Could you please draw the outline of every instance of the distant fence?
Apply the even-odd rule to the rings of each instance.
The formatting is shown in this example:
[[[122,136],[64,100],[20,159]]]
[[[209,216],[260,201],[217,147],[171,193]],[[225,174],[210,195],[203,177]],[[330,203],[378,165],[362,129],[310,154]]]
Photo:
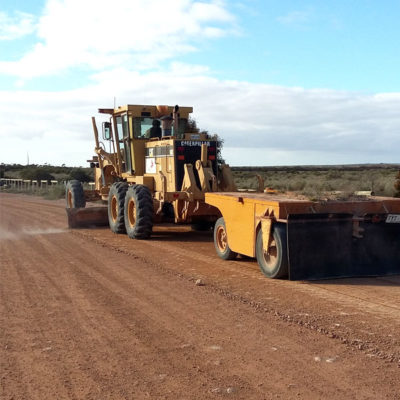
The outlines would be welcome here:
[[[48,191],[50,188],[60,186],[65,186],[67,182],[65,181],[49,180],[27,180],[11,178],[0,178],[0,189],[9,189],[24,192],[41,192]],[[87,188],[94,190],[95,185],[94,181],[87,184]]]

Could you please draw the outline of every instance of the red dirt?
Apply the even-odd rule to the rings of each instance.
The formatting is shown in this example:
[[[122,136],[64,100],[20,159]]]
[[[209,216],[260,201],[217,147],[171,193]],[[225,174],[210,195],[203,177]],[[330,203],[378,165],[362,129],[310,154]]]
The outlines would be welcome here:
[[[103,229],[67,230],[64,201],[48,201],[34,197],[0,193],[0,399],[202,399],[224,398],[243,399],[400,399],[400,277],[345,279],[316,282],[275,281],[264,278],[254,260],[223,261],[216,257],[211,233],[196,233],[185,227],[156,227],[152,240],[136,241]],[[195,285],[197,278],[204,282],[203,286]]]

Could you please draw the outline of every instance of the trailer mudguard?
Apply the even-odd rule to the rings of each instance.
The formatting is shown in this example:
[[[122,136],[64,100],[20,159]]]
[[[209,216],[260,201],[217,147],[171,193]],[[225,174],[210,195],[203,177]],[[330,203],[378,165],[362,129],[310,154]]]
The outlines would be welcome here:
[[[321,279],[357,276],[373,276],[393,274],[400,274],[400,224],[389,224],[382,221],[378,222],[366,221],[360,222],[355,235],[353,223],[353,214],[298,214],[288,216],[287,229],[287,236],[289,275],[289,280]]]

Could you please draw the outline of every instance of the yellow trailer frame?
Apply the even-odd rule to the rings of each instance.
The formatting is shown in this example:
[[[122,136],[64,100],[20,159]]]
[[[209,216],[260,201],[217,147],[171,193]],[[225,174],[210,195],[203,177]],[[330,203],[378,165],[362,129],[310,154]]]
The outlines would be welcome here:
[[[232,258],[236,253],[257,258],[263,272],[269,277],[281,277],[286,274],[290,279],[299,279],[322,278],[338,276],[382,275],[392,273],[400,273],[400,199],[377,197],[354,201],[334,201],[318,202],[294,199],[284,195],[271,195],[263,193],[210,193],[205,194],[206,203],[218,208],[223,218],[223,224],[216,225],[214,236],[217,253],[223,258]],[[278,240],[282,241],[282,256],[287,258],[287,272],[275,275],[268,270],[268,266],[262,267],[264,259],[270,260],[272,256],[268,254],[272,244],[276,248]],[[258,236],[263,249],[261,254],[257,254]],[[281,238],[276,237],[276,232],[281,229]],[[232,252],[227,256],[224,245]]]

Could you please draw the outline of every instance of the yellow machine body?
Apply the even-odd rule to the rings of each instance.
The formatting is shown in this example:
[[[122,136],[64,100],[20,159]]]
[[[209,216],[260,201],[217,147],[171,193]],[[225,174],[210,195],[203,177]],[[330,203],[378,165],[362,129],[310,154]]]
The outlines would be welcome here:
[[[217,163],[217,140],[203,133],[185,131],[192,107],[141,105],[126,105],[115,109],[99,109],[99,113],[111,116],[109,122],[103,123],[103,139],[100,139],[95,119],[92,117],[95,140],[95,156],[89,161],[94,169],[95,190],[96,198],[107,202],[110,188],[115,182],[122,181],[132,185],[144,185],[151,191],[154,205],[154,220],[158,220],[167,214],[177,223],[190,223],[200,221],[214,222],[218,217],[219,211],[204,202],[204,192],[223,190],[236,190],[229,166],[219,167]],[[160,126],[161,134],[157,137],[151,137],[152,123],[156,120],[167,120],[169,129],[165,131]],[[86,212],[82,210],[70,217],[73,222]],[[87,201],[93,200],[93,193],[86,193]],[[82,226],[86,221],[82,216]],[[168,205],[168,214],[164,205]]]

